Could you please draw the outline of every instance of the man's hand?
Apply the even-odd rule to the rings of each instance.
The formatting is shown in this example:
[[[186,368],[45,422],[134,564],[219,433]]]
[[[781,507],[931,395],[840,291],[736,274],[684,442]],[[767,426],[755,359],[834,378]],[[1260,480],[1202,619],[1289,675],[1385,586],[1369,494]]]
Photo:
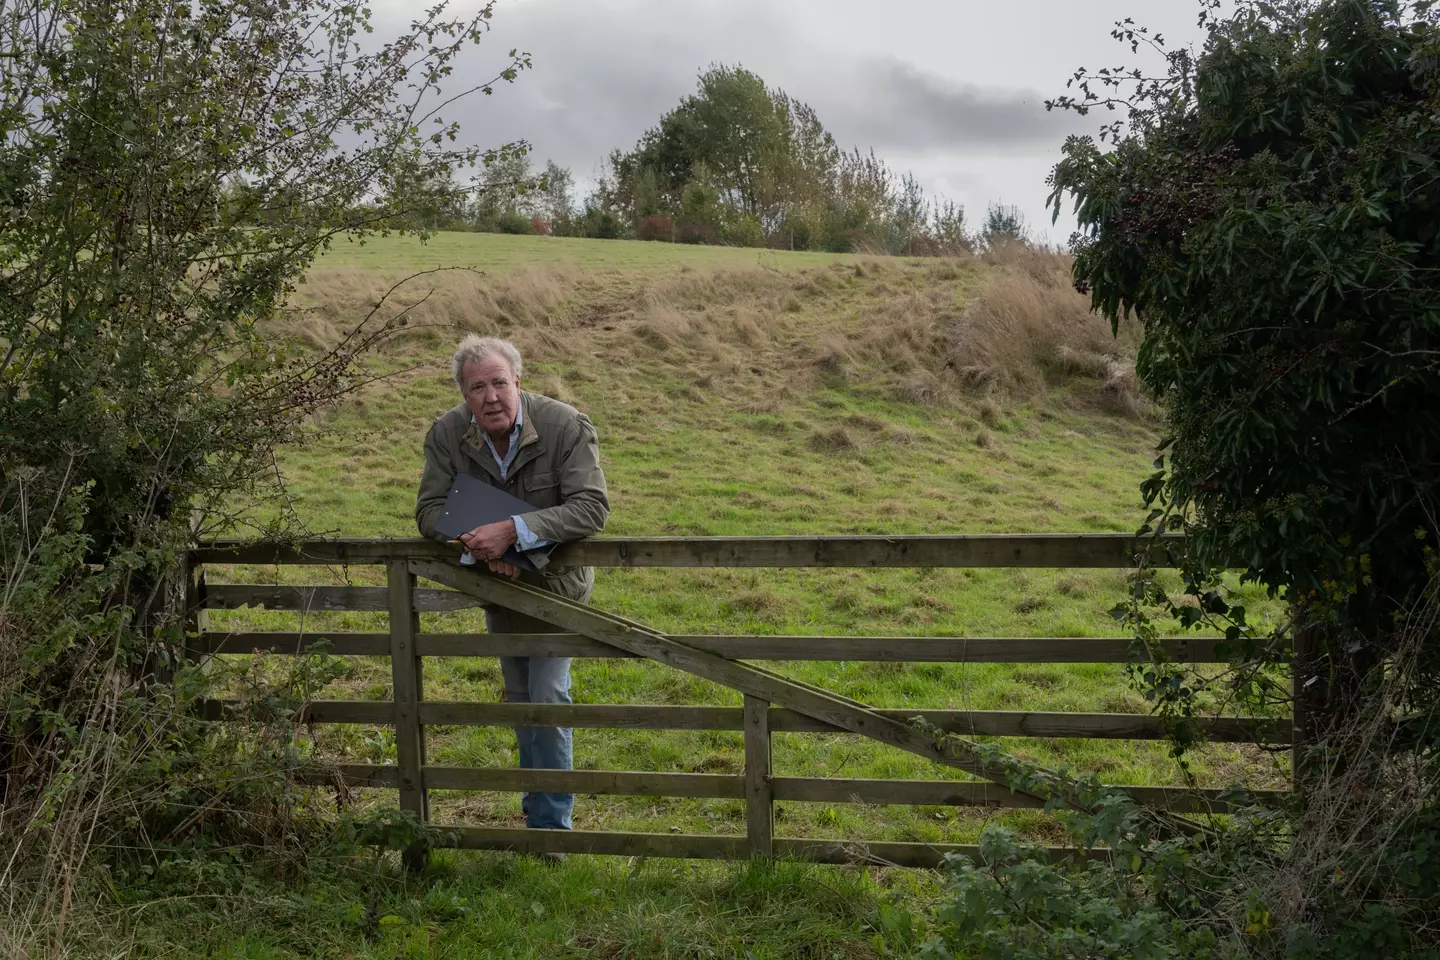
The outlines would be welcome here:
[[[520,568],[514,564],[504,560],[489,560],[488,563],[489,568],[492,573],[514,579],[519,579],[521,572]]]
[[[518,542],[513,519],[507,519],[499,522],[480,526],[467,533],[463,534],[459,538],[473,556],[488,561],[498,560],[510,546]]]

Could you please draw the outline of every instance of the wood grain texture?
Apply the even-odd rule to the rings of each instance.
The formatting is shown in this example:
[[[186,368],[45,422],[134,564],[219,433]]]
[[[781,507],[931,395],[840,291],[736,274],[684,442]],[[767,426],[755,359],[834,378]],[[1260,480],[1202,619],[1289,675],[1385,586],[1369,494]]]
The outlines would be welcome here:
[[[427,789],[510,792],[568,792],[581,794],[740,799],[745,795],[743,779],[740,775],[656,772],[457,767],[451,766],[426,766],[423,773]]]
[[[744,859],[747,842],[746,837],[506,828],[463,826],[438,826],[440,845],[471,849],[494,849],[536,853],[547,852],[698,859]],[[852,841],[805,838],[775,838],[774,845],[776,856],[833,864],[859,863],[931,869],[942,864],[947,855],[978,858],[978,846],[968,845]],[[1078,858],[1104,858],[1104,850],[1082,853],[1070,848],[1046,848],[1052,862]]]
[[[222,584],[209,586],[204,601],[205,609],[236,609],[244,607],[261,607],[272,610],[321,611],[386,611],[390,608],[388,588],[371,586],[333,586]],[[483,605],[474,599],[453,590],[419,589],[412,593],[414,609],[421,612],[441,612],[475,608]]]
[[[743,704],[743,737],[745,757],[744,778],[744,792],[747,816],[747,838],[750,855],[767,857],[773,855],[773,793],[771,783],[771,740],[769,726],[769,702],[746,695]]]
[[[725,658],[762,660],[993,663],[1073,663],[1128,662],[1128,638],[966,638],[673,635],[675,640]],[[568,634],[421,634],[415,640],[419,655],[427,657],[511,656],[633,658],[640,656],[585,637]],[[329,638],[331,653],[338,655],[389,655],[388,634],[331,632],[323,633],[205,631],[189,646],[193,652],[210,654],[264,652],[283,654],[304,653],[322,637]],[[1215,638],[1176,638],[1163,641],[1166,655],[1176,662],[1215,662]],[[454,604],[455,591],[427,591],[446,595],[445,603]]]
[[[392,682],[394,695],[393,720],[399,775],[400,808],[411,813],[423,824],[429,819],[428,798],[422,774],[426,760],[423,726],[417,705],[423,700],[422,661],[416,654],[414,643],[418,630],[418,616],[414,610],[414,577],[404,560],[396,560],[388,566]],[[423,848],[417,845],[405,851],[406,866],[412,870],[423,868],[426,857]]]
[[[1129,638],[974,638],[924,637],[672,635],[672,639],[720,657],[749,660],[999,663],[1121,663],[1129,662]],[[529,656],[631,658],[639,656],[586,637],[558,633],[550,634],[422,634],[417,642],[423,656]],[[1215,662],[1216,638],[1170,638],[1161,642],[1165,654],[1175,662]]]
[[[742,730],[742,709],[737,707],[604,704],[557,704],[421,702],[419,710],[424,725],[486,726],[563,726],[594,729]],[[1017,711],[881,710],[876,713],[905,723],[917,715],[944,730],[976,735],[1057,738],[1154,740],[1165,737],[1158,719],[1143,715],[1050,713]],[[1282,745],[1288,742],[1290,727],[1288,720],[1254,720],[1238,718],[1202,718],[1197,720],[1212,741]],[[317,700],[306,705],[303,719],[326,723],[388,724],[393,710],[389,702]],[[838,733],[843,729],[782,708],[771,708],[769,722],[772,732]],[[235,701],[214,701],[209,715],[219,717],[221,709],[239,707]]]
[[[1050,534],[1001,534],[866,536],[655,537],[597,537],[564,546],[555,552],[553,562],[566,565],[621,567],[1005,567],[1120,568],[1132,566],[1138,550],[1145,549],[1153,566],[1171,566],[1168,550],[1183,543],[1177,535],[1140,541],[1130,534],[1058,533]],[[456,560],[456,547],[421,538],[337,538],[282,545],[218,539],[191,552],[194,563],[301,564],[382,564],[394,559]]]
[[[561,791],[600,795],[741,799],[747,795],[747,779],[741,775],[612,771],[576,771],[428,766],[421,771],[427,789],[515,792],[530,790]],[[976,781],[771,777],[769,782],[774,802],[855,803],[873,805],[951,806],[1037,809],[1044,806],[1038,800],[999,785]],[[1229,789],[1111,785],[1145,807],[1182,814],[1219,814],[1233,812],[1243,804]],[[397,765],[343,764],[304,773],[302,781],[319,785],[342,783],[352,786],[396,788],[400,783],[400,771]],[[1279,806],[1290,796],[1287,791],[1257,789],[1243,799],[1265,806]]]

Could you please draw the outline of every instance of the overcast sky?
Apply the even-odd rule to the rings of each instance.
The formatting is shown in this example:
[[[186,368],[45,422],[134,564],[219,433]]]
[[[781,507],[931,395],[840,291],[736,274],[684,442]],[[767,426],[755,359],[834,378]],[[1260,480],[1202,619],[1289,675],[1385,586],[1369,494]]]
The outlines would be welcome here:
[[[587,188],[612,147],[628,147],[683,96],[694,91],[697,71],[711,63],[741,64],[814,108],[842,147],[872,148],[897,171],[912,170],[929,190],[962,202],[973,225],[992,201],[1016,205],[1052,241],[1064,241],[1074,226],[1068,215],[1052,228],[1046,206],[1045,178],[1068,131],[1091,132],[1102,120],[1044,111],[1043,100],[1064,92],[1065,82],[1077,67],[1132,63],[1128,50],[1109,37],[1112,22],[1129,16],[1160,31],[1171,44],[1198,40],[1195,0],[731,0],[498,0],[487,50],[472,52],[451,89],[495,66],[512,46],[532,54],[534,68],[490,97],[475,96],[449,109],[446,118],[460,121],[467,139],[486,146],[523,137],[533,143],[537,163],[549,158],[569,167]],[[392,0],[381,0],[377,14],[392,16],[415,9]],[[478,0],[463,0],[453,10],[475,9]]]

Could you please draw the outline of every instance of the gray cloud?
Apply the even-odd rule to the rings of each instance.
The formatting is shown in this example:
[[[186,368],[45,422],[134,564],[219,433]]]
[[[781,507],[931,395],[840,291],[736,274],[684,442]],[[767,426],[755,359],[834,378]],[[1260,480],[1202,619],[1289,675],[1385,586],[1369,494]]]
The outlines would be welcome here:
[[[695,86],[697,72],[712,62],[743,63],[786,92],[813,105],[842,146],[910,154],[936,152],[954,154],[1029,151],[1058,145],[1074,126],[1070,118],[1044,112],[1041,96],[1034,91],[979,87],[954,81],[890,55],[854,60],[826,47],[812,32],[798,31],[770,6],[744,0],[719,6],[665,2],[577,3],[573,0],[530,0],[498,8],[491,56],[462,66],[456,86],[494,66],[494,50],[515,46],[532,54],[534,67],[514,84],[498,87],[493,97],[472,97],[450,110],[469,136],[482,145],[522,138],[531,141],[539,158],[552,158],[587,178],[612,148],[627,148]]]
[[[1044,111],[1043,96],[1036,91],[981,87],[952,81],[892,57],[863,61],[838,89],[835,85],[820,86],[811,102],[839,139],[909,152],[985,153],[1055,147],[1067,136],[1081,127],[1073,115]]]
[[[612,148],[626,149],[694,87],[698,70],[713,62],[740,63],[814,107],[842,147],[872,148],[896,170],[914,172],[926,188],[962,202],[977,217],[992,200],[1020,204],[1034,225],[1048,224],[1045,178],[1067,133],[1084,131],[1078,117],[1043,110],[1044,95],[1061,92],[1071,71],[1081,63],[1110,62],[1116,52],[1107,30],[1111,21],[1129,15],[1163,26],[1167,35],[1183,36],[1192,0],[1029,0],[1024,4],[998,4],[967,0],[889,0],[881,7],[864,0],[500,0],[486,49],[458,66],[452,91],[492,76],[511,46],[532,53],[534,66],[513,85],[499,85],[493,97],[474,96],[447,109],[447,119],[460,120],[466,140],[486,147],[521,138],[532,142],[538,162],[549,158],[571,168],[585,190]],[[412,5],[404,0],[371,0],[380,19],[408,18]],[[1063,240],[1073,222],[1067,216],[1051,235]]]

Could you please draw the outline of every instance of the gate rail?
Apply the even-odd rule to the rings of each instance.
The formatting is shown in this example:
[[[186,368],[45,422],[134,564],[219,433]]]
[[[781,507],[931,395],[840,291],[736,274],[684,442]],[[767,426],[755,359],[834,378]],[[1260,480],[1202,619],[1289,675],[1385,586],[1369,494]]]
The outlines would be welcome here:
[[[322,639],[332,655],[390,656],[394,701],[310,701],[299,719],[317,723],[389,725],[395,729],[398,763],[391,765],[341,764],[316,780],[399,790],[401,807],[428,821],[429,790],[535,791],[745,800],[747,833],[733,836],[534,830],[473,826],[444,828],[450,843],[465,848],[732,859],[761,854],[834,862],[860,861],[912,866],[935,866],[946,853],[975,854],[970,845],[774,837],[775,801],[1038,808],[1042,801],[991,782],[950,780],[881,780],[772,776],[769,752],[772,732],[843,732],[841,727],[746,693],[741,707],[439,702],[424,699],[421,662],[426,657],[522,655],[620,658],[640,655],[576,633],[508,634],[423,633],[418,613],[481,607],[476,597],[456,589],[419,588],[415,569],[444,577],[435,560],[455,560],[455,548],[420,539],[343,538],[283,545],[218,541],[190,553],[188,654],[304,654]],[[554,564],[620,567],[958,567],[1131,568],[1143,550],[1153,566],[1169,566],[1178,539],[1102,534],[933,536],[594,538],[559,549]],[[426,763],[425,728],[434,724],[483,726],[554,725],[587,728],[743,730],[745,771],[732,774],[454,767]],[[1130,638],[1015,638],[742,636],[697,635],[662,638],[726,660],[842,660],[976,663],[1125,663],[1130,656]],[[1159,718],[1135,714],[905,709],[872,711],[881,721],[906,721],[918,715],[941,729],[966,736],[1160,739],[1165,735]],[[390,614],[388,632],[228,632],[208,629],[206,611],[248,607],[308,611],[378,611]],[[216,564],[381,565],[388,571],[386,587],[210,584],[204,568]],[[1177,814],[1222,813],[1232,808],[1223,790],[1119,786],[1140,804]],[[1214,716],[1199,721],[1209,739],[1287,746],[1296,741],[1293,721]],[[1217,639],[1185,637],[1162,640],[1165,655],[1182,662],[1214,662]],[[1285,791],[1261,791],[1251,795],[1267,803],[1281,800]],[[213,702],[208,709],[225,717],[233,704]],[[1057,846],[1051,856],[1065,857],[1077,851]]]

